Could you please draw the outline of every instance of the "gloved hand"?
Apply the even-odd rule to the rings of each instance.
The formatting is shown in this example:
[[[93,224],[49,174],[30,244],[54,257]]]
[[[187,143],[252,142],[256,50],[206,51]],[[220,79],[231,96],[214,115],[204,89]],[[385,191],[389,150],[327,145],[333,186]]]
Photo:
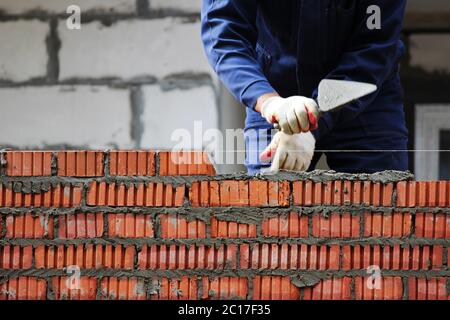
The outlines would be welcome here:
[[[308,170],[314,154],[316,140],[310,132],[293,135],[288,135],[280,131],[274,135],[274,137],[269,145],[260,156],[261,161],[267,162],[272,159],[272,164],[270,168],[270,172],[278,172],[279,170],[302,171]]]
[[[302,132],[306,132],[317,129],[318,124],[319,112],[318,106],[314,100],[305,97],[297,96],[286,98],[276,96],[267,99],[261,106],[261,114],[270,124],[278,123],[281,129],[284,133],[289,135],[298,134]]]

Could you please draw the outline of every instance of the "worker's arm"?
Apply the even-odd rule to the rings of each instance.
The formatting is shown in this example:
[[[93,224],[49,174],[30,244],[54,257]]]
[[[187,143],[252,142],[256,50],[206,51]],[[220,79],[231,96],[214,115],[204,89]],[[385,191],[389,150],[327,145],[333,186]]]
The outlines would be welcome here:
[[[326,78],[335,79],[350,80],[370,83],[378,85],[378,92],[361,99],[353,103],[337,112],[328,113],[324,114],[320,121],[319,130],[312,133],[317,137],[329,131],[338,123],[342,123],[350,121],[355,118],[368,106],[373,102],[382,86],[392,72],[395,63],[397,63],[397,55],[398,45],[406,3],[406,0],[359,0],[356,5],[357,7],[357,14],[354,32],[350,40],[347,51],[342,55],[336,68],[326,76]],[[372,5],[377,5],[381,10],[381,29],[370,30],[367,26],[367,21],[370,16],[367,12],[368,7]],[[312,96],[317,99],[317,88]]]
[[[241,103],[261,113],[264,118],[270,123],[278,123],[283,131],[288,134],[294,134],[308,131],[317,127],[318,109],[317,104],[311,99],[300,97],[283,98],[278,95],[265,76],[258,62],[255,50],[257,39],[256,20],[257,4],[258,0],[203,0],[202,15],[202,38],[209,61],[224,84]]]
[[[259,104],[263,103],[268,97],[277,96],[276,92],[267,79],[257,61],[255,49],[257,39],[256,20],[257,0],[203,0],[202,11],[202,38],[207,56],[210,63],[224,84],[228,88],[238,101],[249,107],[255,108],[259,98]]]

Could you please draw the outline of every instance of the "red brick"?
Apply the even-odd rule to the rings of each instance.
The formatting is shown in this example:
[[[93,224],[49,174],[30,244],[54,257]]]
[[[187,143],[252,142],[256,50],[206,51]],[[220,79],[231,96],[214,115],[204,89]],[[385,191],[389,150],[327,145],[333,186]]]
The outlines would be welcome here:
[[[253,244],[249,247],[248,245],[241,247],[241,260],[245,268],[258,269],[287,269],[338,270],[340,262],[340,249],[339,245],[323,246],[287,244]]]
[[[93,277],[89,277],[81,276],[77,286],[75,282],[72,282],[70,277],[52,277],[52,288],[55,295],[55,299],[60,300],[96,300],[97,279]]]
[[[238,223],[226,221],[218,220],[213,217],[211,219],[211,226],[210,230],[212,238],[253,238],[257,236],[257,232],[256,225],[252,224],[248,224]]]
[[[50,176],[51,172],[52,152],[30,151],[8,151],[5,153],[6,165],[6,175],[11,176]]]
[[[403,285],[401,277],[381,277],[377,279],[373,280],[375,278],[367,277],[355,277],[355,300],[401,300],[403,296]]]
[[[144,245],[141,250],[138,257],[139,269],[201,269],[205,268],[204,260],[199,258],[204,256],[206,249],[208,252],[208,269],[232,269],[236,268],[237,262],[237,249],[236,245],[221,246],[217,248],[211,247],[206,248],[202,245],[198,246],[189,246],[189,247],[182,245],[178,246],[174,245],[167,246],[163,245],[154,245],[148,246]]]
[[[250,206],[268,206],[268,182],[266,181],[262,181],[253,180],[249,181],[249,202]]]
[[[215,175],[215,170],[206,152],[196,152],[181,151],[177,152],[159,152],[159,164],[160,170],[159,174],[162,176],[187,175],[206,175],[211,176]]]
[[[253,280],[253,300],[298,300],[300,296],[299,293],[299,289],[292,284],[289,277],[273,276],[255,276]]]
[[[436,192],[437,192],[437,196],[436,203],[437,201],[437,206],[441,207],[445,207],[450,205],[450,182],[446,181],[440,181],[436,183],[438,184]]]
[[[134,214],[130,213],[124,214],[117,214],[109,213],[108,216],[108,237],[131,238],[145,238],[154,237],[154,233],[152,220],[150,215],[140,214]]]
[[[45,279],[36,278],[32,277],[19,277],[17,278],[13,278],[5,282],[0,284],[0,300],[45,300],[46,298],[47,283]]]
[[[203,291],[202,299],[247,299],[248,289],[247,278],[242,277],[240,278],[226,277],[222,277],[212,278],[202,277]]]
[[[319,214],[314,214],[312,218],[312,234],[314,237],[329,238],[355,238],[359,237],[359,217],[351,215],[348,213],[330,213],[328,217],[323,216],[320,212]]]
[[[184,186],[178,186],[175,188],[172,184],[153,183],[149,183],[143,187],[140,185],[130,184],[128,187],[123,184],[117,185],[113,183],[109,184],[94,181],[90,184],[87,199],[87,204],[93,206],[97,205],[120,206],[136,206],[138,203],[140,206],[155,207],[161,207],[166,206],[171,207],[175,206],[176,207],[182,206],[184,199]],[[137,199],[138,194],[140,198]]]
[[[155,152],[149,151],[109,151],[109,167],[110,175],[117,176],[155,176]]]
[[[416,196],[415,192],[416,190],[415,186],[416,186],[415,182],[411,182],[401,181],[403,182],[398,182],[396,186],[397,192],[397,206],[400,207],[414,207],[416,204]]]
[[[159,216],[161,235],[159,235],[163,238],[169,238],[173,239],[178,238],[206,238],[206,225],[204,221],[194,219],[189,221],[181,215],[173,214],[169,214],[167,215],[161,215]]]
[[[364,237],[382,237],[383,235],[383,225],[384,215],[383,213],[371,212],[366,212],[364,215]]]
[[[103,170],[103,162],[104,156],[102,151],[62,151],[58,152],[57,159],[57,171],[59,176],[91,177],[96,177],[104,175]]]
[[[438,213],[428,213],[418,212],[415,216],[415,233],[416,237],[423,238],[449,238],[450,236],[449,229],[450,231],[449,220],[450,222],[449,215]]]
[[[321,281],[317,284],[312,287],[303,288],[303,300],[349,300],[351,297],[351,278],[347,277],[342,278],[333,278]]]
[[[77,186],[69,186],[63,187],[60,185],[54,186],[56,187],[51,186],[49,191],[43,191],[40,193],[29,194],[17,192],[0,185],[0,207],[53,207],[58,208],[62,207],[66,208],[80,205],[81,199],[81,188]]]
[[[198,294],[197,281],[195,277],[190,278],[186,276],[184,276],[179,279],[169,279],[165,278],[152,280],[152,285],[154,289],[150,291],[150,299],[153,300],[196,300]]]
[[[293,204],[296,205],[303,205],[304,203],[305,197],[305,193],[304,182],[302,181],[296,181],[294,182],[293,183],[293,192],[292,190],[293,198]]]
[[[28,269],[32,268],[33,249],[32,246],[14,246],[7,245],[0,247],[0,269]]]
[[[38,215],[34,216],[29,213],[22,215],[10,215],[6,216],[6,231],[5,238],[26,238],[30,239],[49,238],[53,238],[53,233],[54,223],[53,216],[45,215]]]
[[[90,269],[112,268],[121,269],[133,269],[134,265],[135,249],[131,246],[127,247],[106,245],[98,245],[94,246],[89,244],[85,246],[81,245],[74,247],[72,244],[66,247],[62,246],[58,247],[56,256],[55,253],[55,247],[49,246],[38,246],[35,250],[35,260],[36,268],[41,269],[48,269],[55,268],[60,269],[74,265],[75,265],[81,268]]]
[[[205,181],[199,182],[193,182],[189,190],[189,201],[191,206],[196,207],[220,206],[219,186],[218,182],[212,181],[211,182]],[[245,183],[241,180],[239,183],[240,185],[239,190],[242,187],[243,198],[239,200],[241,200],[243,205],[248,205],[248,194],[245,194],[245,190],[246,186],[241,183]]]
[[[443,258],[444,250],[443,246],[437,245],[432,247],[432,251],[431,268],[434,270],[438,270],[442,269],[443,265]]]
[[[408,300],[448,300],[450,297],[447,292],[447,279],[443,277],[439,278],[429,278],[431,279],[409,277],[408,282]]]
[[[58,237],[64,239],[87,238],[98,238],[103,236],[104,228],[103,214],[101,213],[93,214],[95,213],[78,213],[76,214],[60,215],[59,218]]]

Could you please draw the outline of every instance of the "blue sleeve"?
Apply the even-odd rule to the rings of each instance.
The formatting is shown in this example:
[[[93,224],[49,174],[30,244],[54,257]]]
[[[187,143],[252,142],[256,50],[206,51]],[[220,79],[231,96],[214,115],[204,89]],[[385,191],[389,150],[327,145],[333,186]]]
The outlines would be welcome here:
[[[319,123],[319,129],[314,132],[316,138],[333,129],[336,124],[350,121],[355,118],[368,106],[373,102],[379,93],[380,89],[392,72],[394,64],[398,63],[398,56],[399,42],[405,8],[407,0],[359,0],[357,3],[357,16],[355,26],[355,30],[350,39],[348,48],[339,61],[337,67],[326,76],[326,78],[365,82],[378,85],[378,91],[351,104],[336,112],[331,112],[324,114]],[[375,4],[381,8],[381,29],[370,30],[367,26],[367,21],[370,16],[367,12],[368,7]],[[312,96],[317,99],[318,92],[317,88]]]
[[[223,83],[229,89],[236,99],[245,105],[252,108],[256,105],[257,99],[262,95],[267,93],[276,92],[265,77],[256,57],[255,47],[257,39],[256,22],[257,0],[203,0],[201,19],[202,31],[202,38],[208,60]]]

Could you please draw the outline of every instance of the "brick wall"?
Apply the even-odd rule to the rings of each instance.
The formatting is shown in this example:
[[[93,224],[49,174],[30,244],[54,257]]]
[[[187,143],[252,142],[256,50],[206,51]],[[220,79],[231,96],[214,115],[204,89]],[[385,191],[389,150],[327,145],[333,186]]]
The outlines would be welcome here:
[[[182,128],[192,132],[194,121],[202,121],[203,129],[217,128],[219,123],[216,101],[217,90],[201,44],[200,35],[200,0],[32,0],[1,0],[0,5],[0,42],[9,44],[0,47],[0,99],[2,103],[2,115],[0,119],[0,147],[52,149],[111,148],[171,148],[176,142],[170,140],[173,130]],[[78,5],[81,10],[81,30],[68,29],[66,10],[69,5]],[[170,121],[161,115],[176,114],[176,118]],[[195,144],[202,146],[202,137],[198,137]],[[184,146],[189,149],[198,148],[193,146]]]
[[[348,175],[325,172],[302,174],[282,173],[278,175],[253,178],[243,175],[216,176],[205,154],[198,152],[175,153],[150,151],[91,151],[31,152],[9,151],[1,154],[0,216],[0,299],[339,299],[449,299],[450,182],[414,182],[409,174],[388,172],[374,175]]]

